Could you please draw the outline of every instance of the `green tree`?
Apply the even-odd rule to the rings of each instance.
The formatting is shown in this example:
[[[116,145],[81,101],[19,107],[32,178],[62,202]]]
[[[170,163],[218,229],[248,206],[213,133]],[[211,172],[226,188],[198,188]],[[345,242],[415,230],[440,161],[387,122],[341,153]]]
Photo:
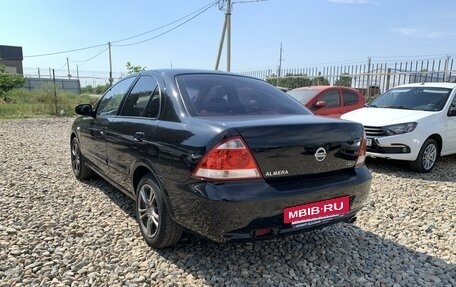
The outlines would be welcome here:
[[[110,87],[109,83],[105,83],[107,84],[101,84],[94,87],[92,85],[88,85],[82,88],[81,89],[81,93],[94,94],[102,94]]]
[[[334,83],[334,85],[339,86],[351,87],[352,79],[351,77],[347,76],[349,74],[345,73],[344,73],[339,76],[339,77]]]
[[[126,66],[128,74],[131,74],[136,73],[142,71],[143,71],[147,68],[146,67],[138,66],[140,65],[135,66],[133,65],[128,61],[126,64]]]
[[[6,69],[6,65],[0,64],[0,94],[1,96],[5,95],[8,91],[21,86],[24,84],[25,80],[23,76],[18,74],[9,73]]]
[[[311,85],[311,81],[309,80],[307,75],[303,74],[293,74],[289,73],[284,76],[277,79],[277,75],[272,75],[271,77],[266,79],[267,82],[273,85],[277,86],[291,89],[305,86],[309,86]]]
[[[329,85],[329,81],[325,78],[323,76],[320,76],[313,78],[311,82],[312,87],[313,86],[320,85]]]

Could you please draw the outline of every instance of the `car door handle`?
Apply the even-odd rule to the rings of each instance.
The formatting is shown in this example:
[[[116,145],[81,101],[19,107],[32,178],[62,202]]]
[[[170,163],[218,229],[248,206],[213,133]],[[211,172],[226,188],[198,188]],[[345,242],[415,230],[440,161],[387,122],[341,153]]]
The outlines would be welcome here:
[[[133,139],[135,142],[139,142],[143,141],[144,137],[144,133],[142,132],[136,132],[133,138]]]

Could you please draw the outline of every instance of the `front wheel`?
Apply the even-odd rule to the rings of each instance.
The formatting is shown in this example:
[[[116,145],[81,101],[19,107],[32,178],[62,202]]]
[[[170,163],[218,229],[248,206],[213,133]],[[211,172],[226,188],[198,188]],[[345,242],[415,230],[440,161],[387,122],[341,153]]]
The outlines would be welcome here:
[[[431,171],[435,165],[439,154],[437,142],[433,139],[427,139],[423,144],[418,155],[417,159],[411,163],[411,168],[416,171],[422,173],[427,173]]]
[[[136,206],[137,218],[142,235],[149,246],[158,249],[174,245],[181,239],[182,231],[178,225],[172,220],[165,201],[164,194],[155,182],[153,176],[149,174],[142,178],[138,185],[136,193]]]

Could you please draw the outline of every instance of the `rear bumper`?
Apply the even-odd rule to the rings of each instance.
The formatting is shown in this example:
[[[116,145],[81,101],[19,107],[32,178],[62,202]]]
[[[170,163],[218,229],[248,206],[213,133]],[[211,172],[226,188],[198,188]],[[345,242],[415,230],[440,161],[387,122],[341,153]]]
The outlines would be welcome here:
[[[170,210],[173,218],[180,226],[189,231],[218,242],[264,239],[296,233],[343,221],[350,221],[362,207],[367,198],[371,183],[371,176],[367,168],[364,166],[356,169],[350,174],[316,181],[270,184],[263,180],[259,180],[227,183],[215,183],[200,181],[184,184],[167,182]],[[285,224],[283,210],[288,207],[339,197],[346,195],[350,196],[350,212],[343,216],[321,221],[317,221],[307,224],[297,225]],[[266,229],[271,231],[260,237],[256,235],[255,230]]]

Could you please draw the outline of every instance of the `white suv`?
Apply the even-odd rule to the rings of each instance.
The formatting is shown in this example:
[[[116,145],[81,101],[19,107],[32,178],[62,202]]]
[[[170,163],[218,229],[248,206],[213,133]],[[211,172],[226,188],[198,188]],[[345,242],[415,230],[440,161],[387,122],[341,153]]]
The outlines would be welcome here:
[[[366,107],[345,114],[340,118],[363,123],[367,137],[367,155],[373,157],[410,161],[411,168],[419,172],[428,172],[432,170],[438,157],[456,153],[456,83],[417,83],[398,86],[381,95]]]

